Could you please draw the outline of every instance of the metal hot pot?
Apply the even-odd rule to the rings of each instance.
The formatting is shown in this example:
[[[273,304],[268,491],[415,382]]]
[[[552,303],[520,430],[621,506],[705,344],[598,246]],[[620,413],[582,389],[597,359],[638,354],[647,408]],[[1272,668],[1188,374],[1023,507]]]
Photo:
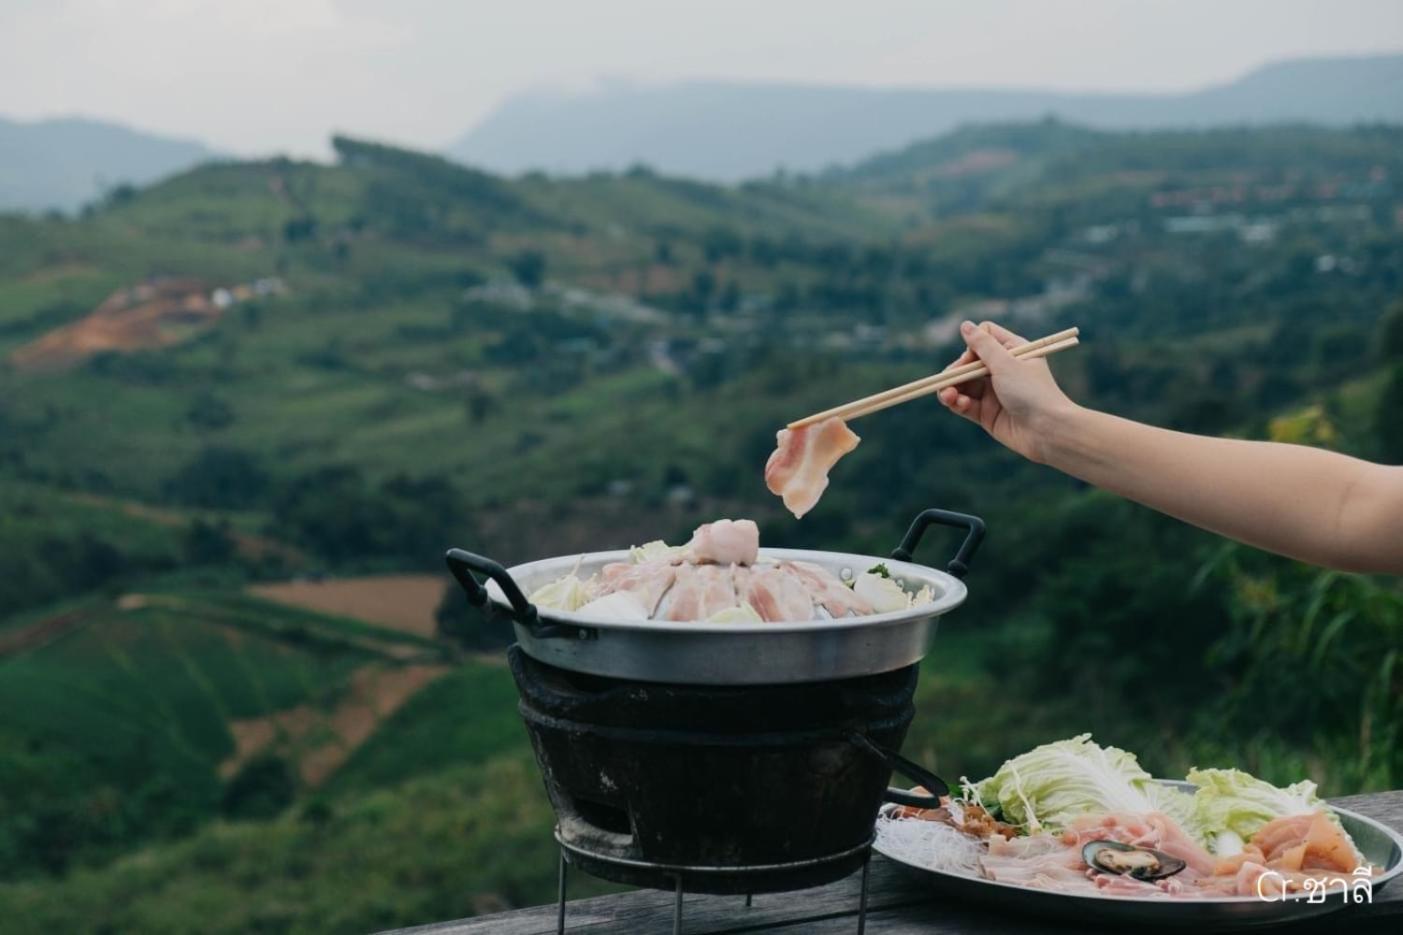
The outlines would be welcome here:
[[[897,754],[912,719],[918,668],[941,615],[957,607],[967,595],[961,579],[985,532],[982,520],[958,513],[929,509],[918,516],[891,559],[837,552],[764,549],[762,555],[814,562],[844,578],[882,563],[912,591],[929,585],[933,600],[899,613],[792,623],[722,624],[608,620],[536,608],[524,595],[577,568],[582,577],[629,555],[621,550],[547,559],[510,568],[455,548],[446,560],[472,602],[510,617],[519,643],[507,652],[523,718],[556,817],[563,893],[566,863],[608,880],[675,890],[681,892],[758,893],[807,887],[835,880],[865,865],[882,801],[930,807],[936,799],[885,787],[890,771],[901,772],[937,796],[949,791],[941,779]],[[944,572],[909,560],[932,523],[964,529],[963,542]]]
[[[890,559],[842,552],[762,548],[761,556],[812,562],[847,580],[881,562],[912,592],[929,585],[935,599],[902,611],[841,619],[749,624],[618,620],[534,607],[524,595],[573,571],[582,578],[595,574],[606,564],[629,560],[627,551],[607,551],[549,558],[506,568],[491,559],[456,548],[446,554],[448,566],[475,606],[488,605],[511,618],[520,648],[533,659],[568,670],[623,679],[694,685],[771,685],[834,680],[892,671],[918,662],[925,655],[940,617],[959,606],[968,594],[962,579],[985,534],[983,520],[964,514],[931,508],[918,515]],[[926,530],[935,523],[965,530],[964,540],[944,571],[910,561]],[[484,587],[473,574],[489,579]]]

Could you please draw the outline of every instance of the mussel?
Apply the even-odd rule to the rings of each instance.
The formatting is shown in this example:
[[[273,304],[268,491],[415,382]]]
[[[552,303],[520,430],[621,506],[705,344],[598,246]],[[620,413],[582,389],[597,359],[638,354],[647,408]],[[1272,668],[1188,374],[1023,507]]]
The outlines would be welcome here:
[[[1138,880],[1151,882],[1177,874],[1187,866],[1185,861],[1154,849],[1140,847],[1109,840],[1098,840],[1087,843],[1082,850],[1083,860],[1092,868],[1103,872],[1127,875]]]

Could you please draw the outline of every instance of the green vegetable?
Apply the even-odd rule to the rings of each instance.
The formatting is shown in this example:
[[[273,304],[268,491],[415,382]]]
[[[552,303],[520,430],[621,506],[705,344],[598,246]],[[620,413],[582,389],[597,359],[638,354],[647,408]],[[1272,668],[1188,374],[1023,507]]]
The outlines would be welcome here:
[[[662,540],[654,540],[639,546],[630,547],[630,560],[635,564],[651,561],[664,560],[671,560],[685,550],[681,547],[668,545]]]
[[[1312,813],[1323,808],[1324,804],[1316,793],[1316,784],[1308,780],[1295,783],[1281,789],[1238,769],[1192,769],[1186,779],[1198,787],[1193,799],[1195,818],[1213,837],[1223,837],[1223,843],[1230,851],[1233,834],[1243,841],[1250,839],[1263,825],[1276,818]],[[1215,839],[1215,852],[1224,853]]]
[[[1191,795],[1154,782],[1132,754],[1114,747],[1100,747],[1087,734],[1047,744],[1005,762],[995,774],[974,786],[979,801],[987,809],[999,808],[1005,820],[1033,833],[1043,830],[1058,832],[1072,819],[1085,814],[1164,812],[1187,833],[1201,841],[1206,837],[1195,816]]]
[[[590,596],[583,583],[575,574],[571,573],[543,586],[530,594],[528,600],[539,607],[569,611],[574,611],[589,601]]]
[[[880,576],[880,577],[890,579],[891,577],[890,571],[884,563],[879,563],[868,570],[867,574],[872,574]]]
[[[962,782],[963,797],[1029,833],[1061,831],[1073,818],[1087,814],[1160,812],[1171,818],[1180,828],[1221,857],[1235,853],[1264,825],[1273,819],[1325,811],[1332,821],[1339,822],[1316,793],[1316,783],[1306,780],[1281,789],[1237,769],[1192,769],[1186,779],[1198,788],[1193,795],[1153,781],[1132,753],[1113,747],[1101,747],[1085,735],[1046,744],[1005,762],[994,775],[978,783]]]
[[[908,609],[912,603],[912,598],[895,579],[882,576],[872,572],[868,572],[856,577],[853,583],[853,590],[858,597],[869,604],[876,613],[883,613]]]

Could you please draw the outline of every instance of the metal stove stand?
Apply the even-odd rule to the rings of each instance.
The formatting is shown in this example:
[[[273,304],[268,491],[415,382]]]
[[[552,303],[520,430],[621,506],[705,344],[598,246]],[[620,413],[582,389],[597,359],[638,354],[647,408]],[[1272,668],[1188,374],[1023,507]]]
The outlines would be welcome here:
[[[794,873],[798,874],[862,854],[856,935],[864,935],[873,838],[857,848],[819,858],[783,863],[737,867],[670,865],[603,855],[564,842],[557,827],[555,835],[559,848],[557,906],[557,935],[566,935],[566,919],[568,867],[573,856],[595,865],[633,872],[644,872],[673,879],[675,896],[672,935],[683,935],[683,902],[687,880],[700,880],[717,876],[733,877],[739,874],[753,874],[757,876]],[[754,893],[745,892],[745,906],[750,909]]]

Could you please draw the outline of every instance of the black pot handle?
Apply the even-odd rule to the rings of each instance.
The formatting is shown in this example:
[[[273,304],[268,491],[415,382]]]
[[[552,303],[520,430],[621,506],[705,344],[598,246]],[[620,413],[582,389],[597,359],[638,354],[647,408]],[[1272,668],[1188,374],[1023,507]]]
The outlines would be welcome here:
[[[932,809],[940,806],[940,797],[950,794],[948,784],[929,770],[895,752],[878,745],[861,733],[854,733],[849,736],[850,741],[860,748],[882,760],[892,771],[915,781],[928,790],[929,794],[925,795],[889,787],[884,794],[884,800],[891,803],[924,809]]]
[[[938,509],[927,509],[916,517],[898,548],[891,553],[892,558],[901,561],[910,561],[912,554],[929,526],[934,523],[967,530],[966,535],[956,554],[947,564],[947,571],[956,578],[963,578],[968,570],[969,563],[982,542],[986,529],[983,520],[971,515]]]
[[[492,609],[486,589],[474,576],[475,572],[496,581],[502,589],[511,606],[511,617],[526,628],[535,639],[563,638],[584,640],[597,638],[598,631],[592,628],[556,623],[542,624],[537,608],[526,597],[508,571],[498,563],[479,555],[455,548],[446,552],[445,559],[450,571],[466,592],[468,600],[475,606]]]
[[[456,548],[446,552],[445,559],[450,571],[465,591],[469,602],[478,607],[488,606],[489,599],[486,589],[474,576],[475,572],[496,581],[503,591],[511,605],[513,618],[529,629],[535,630],[539,622],[539,617],[536,607],[530,603],[510,574],[502,565],[485,557]]]

